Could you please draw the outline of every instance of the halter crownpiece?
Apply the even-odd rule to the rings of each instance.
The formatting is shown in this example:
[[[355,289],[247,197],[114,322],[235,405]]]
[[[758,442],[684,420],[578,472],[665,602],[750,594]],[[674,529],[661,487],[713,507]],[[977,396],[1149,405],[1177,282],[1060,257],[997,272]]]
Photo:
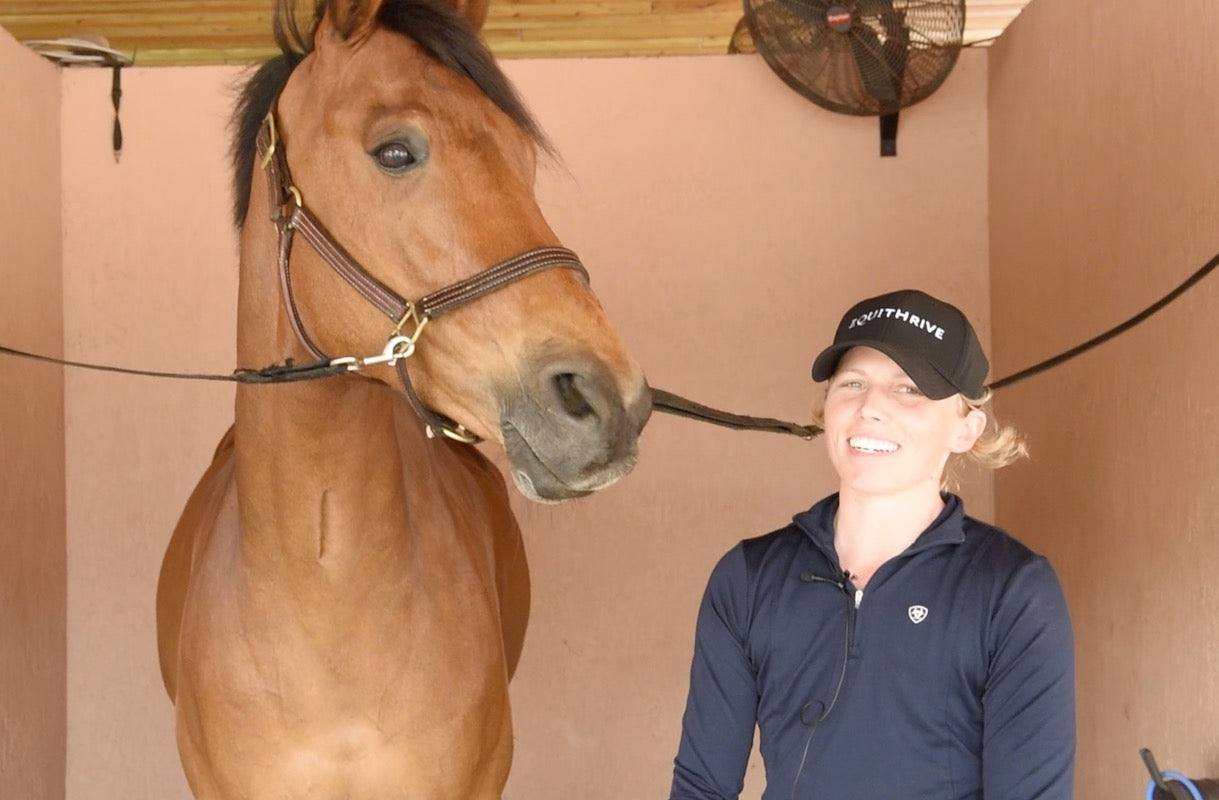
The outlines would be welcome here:
[[[278,264],[282,291],[291,324],[299,340],[314,357],[323,360],[328,358],[308,335],[292,292],[290,265],[291,240],[297,231],[313,248],[354,290],[396,324],[382,353],[364,358],[348,357],[330,359],[331,366],[342,366],[352,371],[376,364],[396,366],[408,399],[424,421],[429,437],[438,432],[460,442],[473,443],[480,439],[459,424],[425,407],[415,392],[404,360],[414,353],[423,330],[430,320],[482,297],[534,273],[555,267],[575,270],[587,281],[589,275],[573,251],[553,246],[532,249],[414,301],[404,299],[361,266],[308,209],[302,193],[292,180],[283,143],[278,134],[274,102],[259,131],[256,144],[262,168],[266,171],[269,186],[270,218],[279,232]],[[413,331],[403,332],[406,325],[413,324]]]

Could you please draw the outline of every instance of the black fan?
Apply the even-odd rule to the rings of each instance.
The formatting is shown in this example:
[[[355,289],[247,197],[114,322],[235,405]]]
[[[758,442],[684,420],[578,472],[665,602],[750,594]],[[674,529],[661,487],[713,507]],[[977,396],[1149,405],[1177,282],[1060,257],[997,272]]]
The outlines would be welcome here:
[[[832,111],[855,115],[877,115],[882,117],[882,139],[890,139],[895,153],[896,117],[898,110],[926,98],[940,86],[956,63],[964,34],[965,0],[744,0],[745,19],[755,48],[782,79],[802,96]],[[892,135],[886,138],[886,119]]]

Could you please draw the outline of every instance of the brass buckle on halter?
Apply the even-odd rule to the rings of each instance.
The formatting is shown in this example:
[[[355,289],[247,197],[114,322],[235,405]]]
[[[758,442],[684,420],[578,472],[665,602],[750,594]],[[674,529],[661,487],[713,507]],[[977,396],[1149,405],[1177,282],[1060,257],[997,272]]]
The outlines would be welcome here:
[[[278,216],[273,217],[273,221],[278,222],[286,220],[283,224],[288,230],[294,230],[297,224],[295,216],[292,213],[284,214],[283,208],[287,206],[287,202],[282,206],[278,208]],[[287,185],[286,190],[292,197],[298,210],[304,210],[303,198],[298,188],[294,185]]]
[[[361,368],[381,364],[393,366],[400,360],[408,358],[414,353],[416,344],[411,338],[403,335],[398,335],[390,338],[382,352],[377,355],[362,358],[346,357],[334,359],[330,362],[331,366],[347,366],[350,371],[357,371]]]
[[[328,362],[330,366],[345,366],[348,371],[358,371],[365,367],[381,364],[393,366],[400,360],[408,358],[414,353],[416,344],[411,338],[403,335],[398,335],[390,338],[380,354],[361,358],[349,356],[332,359]]]
[[[406,338],[413,343],[417,343],[423,330],[430,318],[426,315],[421,317],[419,316],[416,304],[412,301],[406,301],[406,310],[395,326],[393,332],[393,336]],[[403,333],[403,329],[408,321],[414,323],[414,331],[408,336]]]
[[[439,430],[442,435],[448,438],[464,444],[476,444],[482,441],[481,437],[468,431],[464,426],[459,423],[454,423],[457,427],[452,429],[445,426],[439,426]],[[431,425],[426,425],[426,433],[429,438],[435,438],[435,428]]]
[[[362,358],[354,357],[343,357],[333,359],[329,362],[331,366],[346,366],[349,371],[357,371],[364,367],[382,364],[394,367],[399,360],[411,357],[415,351],[421,333],[429,320],[427,316],[419,317],[414,303],[408,302],[406,312],[396,325],[382,352],[377,355]],[[402,333],[402,329],[409,320],[414,320],[415,326],[413,332],[409,335]]]
[[[279,139],[276,126],[274,110],[268,112],[264,119],[264,123],[268,129],[269,143],[267,149],[262,158],[260,166],[263,171],[269,166],[279,144]]]
[[[298,188],[290,182],[291,178],[287,173],[285,161],[282,175],[271,169],[269,176],[272,194],[271,203],[272,208],[270,217],[273,222],[290,230],[296,226],[291,210],[286,211],[289,204],[289,194],[297,210],[303,210],[304,206],[303,196]],[[275,114],[273,109],[264,118],[268,141],[267,148],[261,159],[260,166],[265,171],[270,168],[280,146],[281,140],[278,133]]]

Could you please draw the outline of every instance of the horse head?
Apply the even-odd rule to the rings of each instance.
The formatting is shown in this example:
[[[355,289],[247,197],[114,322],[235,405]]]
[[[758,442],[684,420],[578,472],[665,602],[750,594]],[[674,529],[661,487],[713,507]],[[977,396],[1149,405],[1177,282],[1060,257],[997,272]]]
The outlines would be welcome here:
[[[291,21],[290,0],[280,0],[278,35],[287,54],[263,67],[247,89],[238,112],[238,220],[243,226],[243,266],[252,246],[266,253],[270,226],[258,213],[246,220],[251,193],[264,194],[251,150],[263,115],[272,107],[299,203],[303,202],[365,272],[403,298],[420,298],[524,252],[559,245],[533,194],[538,150],[547,151],[546,140],[471,25],[454,10],[418,0],[320,0],[307,31]],[[636,459],[638,435],[651,410],[651,398],[641,370],[626,351],[583,274],[575,269],[547,269],[506,285],[427,324],[408,363],[409,377],[424,405],[505,448],[516,486],[531,499],[554,502],[604,488],[628,472]],[[248,359],[307,355],[283,319],[293,304],[316,349],[332,355],[364,355],[381,351],[394,326],[330,268],[317,252],[298,243],[291,248],[290,302],[269,313],[240,313],[238,355]],[[402,388],[393,369],[381,365],[365,374]],[[479,23],[486,4],[472,3],[466,11]]]

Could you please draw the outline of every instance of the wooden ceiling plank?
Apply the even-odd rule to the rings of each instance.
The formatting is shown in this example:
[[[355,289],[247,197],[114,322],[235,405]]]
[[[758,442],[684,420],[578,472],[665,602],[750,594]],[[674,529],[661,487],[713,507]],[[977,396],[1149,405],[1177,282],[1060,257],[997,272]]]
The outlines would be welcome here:
[[[116,39],[124,37],[156,35],[164,38],[167,44],[172,44],[173,40],[180,36],[189,36],[205,34],[220,35],[246,35],[257,32],[263,33],[269,38],[271,34],[271,24],[269,20],[262,24],[243,24],[241,20],[209,22],[204,22],[151,20],[146,22],[112,21],[105,24],[82,26],[64,26],[62,30],[90,30]]]
[[[569,20],[576,18],[608,16],[639,17],[642,22],[646,22],[651,6],[650,0],[613,0],[613,2],[574,2],[562,7],[553,5],[523,4],[505,5],[497,8],[493,6],[488,13],[487,20],[492,21],[535,19],[544,19]]]
[[[596,39],[622,38],[628,40],[652,39],[673,36],[682,37],[685,31],[695,30],[718,34],[726,29],[729,33],[741,17],[740,12],[732,11],[691,17],[674,15],[664,16],[654,15],[646,21],[639,21],[609,17],[588,18],[577,20],[546,19],[542,20],[514,20],[506,22],[488,20],[483,33],[489,37],[493,31],[508,30],[518,30],[524,36],[548,35],[553,33],[555,38],[570,39],[585,36]]]
[[[553,43],[544,53],[537,52],[526,42],[515,43],[507,42],[499,46],[492,42],[492,50],[501,57],[509,58],[532,57],[605,57],[693,55],[726,53],[730,35],[718,37],[693,37],[685,39],[665,38],[635,41],[628,44],[614,40],[571,40]]]
[[[653,19],[648,26],[635,25],[618,20],[590,20],[574,23],[521,28],[521,36],[524,41],[546,41],[563,42],[585,39],[601,42],[619,40],[637,43],[662,39],[682,40],[705,35],[731,35],[740,14],[722,14],[691,18],[670,17]]]
[[[737,14],[738,18],[744,14],[741,0],[698,0],[694,2],[687,0],[652,0],[652,13],[667,14],[681,14],[698,15],[726,11],[733,11]]]
[[[137,64],[168,63],[233,63],[261,59],[274,52],[271,43],[271,0],[0,0],[0,24],[20,39],[53,38],[90,33],[106,36],[112,47],[128,52],[137,50]],[[508,57],[656,55],[725,52],[727,39],[741,14],[740,0],[492,0],[484,35],[497,56]],[[966,42],[997,36],[1023,8],[1027,0],[967,0]],[[297,0],[299,9],[309,9],[313,0]]]
[[[231,0],[158,0],[154,2],[132,2],[128,0],[89,0],[85,2],[75,2],[71,0],[39,0],[35,2],[14,2],[10,0],[0,0],[0,17],[13,15],[34,16],[66,13],[87,15],[92,14],[111,14],[116,13],[142,15],[169,11],[188,13],[271,13],[272,2],[256,2],[244,3]]]

